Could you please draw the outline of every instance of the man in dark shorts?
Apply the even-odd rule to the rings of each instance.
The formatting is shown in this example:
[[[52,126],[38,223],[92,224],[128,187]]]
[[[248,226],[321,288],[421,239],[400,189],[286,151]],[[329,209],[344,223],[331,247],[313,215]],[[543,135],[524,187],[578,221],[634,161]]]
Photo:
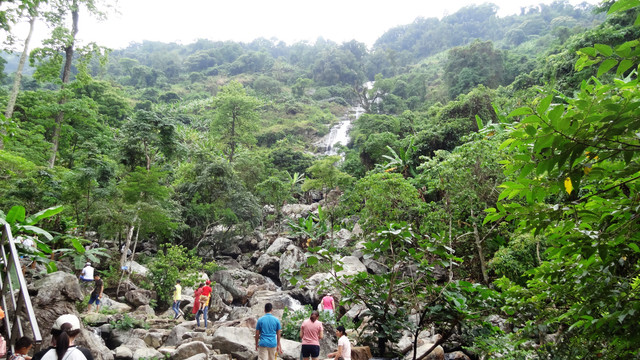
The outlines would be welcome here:
[[[318,320],[319,316],[319,311],[313,311],[309,319],[306,319],[302,324],[300,332],[300,336],[302,340],[301,354],[303,359],[310,359],[317,360],[319,356],[320,348],[319,340],[323,338],[323,324]]]
[[[99,274],[95,273],[94,278],[95,287],[92,293],[91,294],[87,308],[87,312],[91,312],[91,305],[95,303],[96,305],[96,312],[99,312],[100,300],[102,296],[104,285],[103,287],[103,282],[100,278]]]

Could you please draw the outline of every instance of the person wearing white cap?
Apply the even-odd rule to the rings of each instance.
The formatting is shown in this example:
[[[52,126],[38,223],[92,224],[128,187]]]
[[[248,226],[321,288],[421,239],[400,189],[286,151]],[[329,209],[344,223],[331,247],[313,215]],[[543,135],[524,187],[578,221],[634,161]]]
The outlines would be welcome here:
[[[57,318],[53,325],[51,330],[52,338],[50,347],[37,353],[33,356],[32,360],[95,360],[88,349],[77,347],[74,342],[81,330],[80,321],[77,316],[70,314],[65,314]]]
[[[90,262],[87,262],[85,265],[79,278],[83,281],[88,282],[94,281],[94,268],[92,267]]]

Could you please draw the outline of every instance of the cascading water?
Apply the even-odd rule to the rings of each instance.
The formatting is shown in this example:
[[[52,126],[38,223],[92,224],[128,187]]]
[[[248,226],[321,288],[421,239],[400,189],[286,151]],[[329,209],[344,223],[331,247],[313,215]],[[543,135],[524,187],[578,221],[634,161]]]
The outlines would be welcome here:
[[[346,146],[349,140],[349,136],[348,133],[354,120],[358,119],[364,112],[363,108],[359,106],[355,107],[351,107],[345,116],[342,117],[340,122],[332,127],[328,135],[322,138],[319,144],[320,151],[325,155],[337,155],[336,147],[337,143]]]

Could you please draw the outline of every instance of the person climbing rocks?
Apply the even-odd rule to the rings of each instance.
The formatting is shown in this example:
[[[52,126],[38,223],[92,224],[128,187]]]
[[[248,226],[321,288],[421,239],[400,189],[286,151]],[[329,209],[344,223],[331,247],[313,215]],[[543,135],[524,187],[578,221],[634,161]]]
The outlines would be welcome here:
[[[94,281],[94,273],[95,269],[91,266],[91,262],[86,262],[85,266],[82,270],[82,272],[79,278],[81,280],[85,282],[89,282]]]
[[[181,281],[182,280],[178,279],[174,287],[173,298],[173,302],[172,309],[175,313],[174,320],[179,318],[181,315],[184,316],[184,314],[181,310],[179,306],[180,306],[182,289],[181,285]]]
[[[332,315],[333,315],[335,307],[335,301],[331,293],[327,293],[322,299],[321,301],[321,305],[322,309],[324,312],[328,312]]]
[[[264,309],[265,315],[259,318],[257,322],[255,336],[254,335],[256,349],[258,352],[258,360],[275,360],[276,356],[276,351],[282,355],[281,340],[281,325],[280,320],[271,314],[272,309],[273,307],[271,303],[266,303]]]
[[[87,307],[87,312],[91,312],[91,307],[95,302],[96,308],[96,312],[99,312],[99,309],[104,288],[104,284],[100,277],[99,273],[94,273],[94,280],[95,284],[94,289],[91,294]]]
[[[194,292],[194,302],[192,310],[192,313],[196,318],[200,308],[200,297],[202,293],[202,288],[204,287],[204,283],[200,283],[197,288]]]
[[[203,315],[204,319],[204,325],[205,329],[208,328],[208,312],[211,300],[211,295],[209,295],[204,303],[200,302],[202,309],[203,310],[199,310],[196,315],[197,327],[200,327],[200,315]]]
[[[317,360],[320,352],[320,345],[319,340],[323,338],[323,324],[318,319],[320,315],[318,311],[313,311],[310,316],[310,318],[303,321],[300,331],[300,336],[302,340],[301,355],[303,359],[308,359]]]
[[[201,296],[200,294],[200,299],[199,310],[204,310],[205,305],[208,305],[208,303],[212,290],[211,285],[210,287],[211,281],[209,280],[205,281],[205,285],[202,289]]]

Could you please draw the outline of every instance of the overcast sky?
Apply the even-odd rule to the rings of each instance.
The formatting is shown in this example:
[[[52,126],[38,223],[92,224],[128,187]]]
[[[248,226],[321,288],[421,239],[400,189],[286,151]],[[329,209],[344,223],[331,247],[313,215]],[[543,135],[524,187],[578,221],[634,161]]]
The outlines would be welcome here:
[[[393,27],[411,23],[418,17],[441,17],[455,12],[465,6],[488,2],[479,0],[326,0],[319,1],[298,0],[119,0],[117,13],[111,13],[106,21],[100,22],[81,15],[78,37],[83,44],[94,41],[101,45],[116,49],[125,47],[131,43],[147,40],[188,44],[200,38],[214,40],[228,40],[248,42],[261,37],[269,39],[273,37],[291,44],[300,41],[313,42],[319,37],[340,43],[354,39],[370,46],[385,32]],[[499,6],[499,16],[519,13],[521,7],[526,7],[541,3],[551,3],[553,0],[495,0],[491,2]],[[37,28],[39,34],[44,33],[44,25],[40,23]],[[584,0],[569,0],[574,5]],[[601,0],[586,0],[594,4]]]

